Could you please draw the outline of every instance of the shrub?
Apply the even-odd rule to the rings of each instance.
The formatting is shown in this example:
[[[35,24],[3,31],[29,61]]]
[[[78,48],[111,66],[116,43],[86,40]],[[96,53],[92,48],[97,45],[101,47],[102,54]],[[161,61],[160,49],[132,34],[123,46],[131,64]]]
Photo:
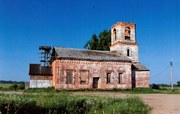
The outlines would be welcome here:
[[[18,85],[18,89],[23,90],[25,89],[25,83],[24,82],[20,82]]]
[[[151,87],[153,89],[160,89],[160,87],[156,84],[152,84]]]
[[[180,87],[180,81],[178,81],[177,84],[178,87]]]
[[[17,90],[18,86],[17,84],[13,84],[8,88],[11,90]]]

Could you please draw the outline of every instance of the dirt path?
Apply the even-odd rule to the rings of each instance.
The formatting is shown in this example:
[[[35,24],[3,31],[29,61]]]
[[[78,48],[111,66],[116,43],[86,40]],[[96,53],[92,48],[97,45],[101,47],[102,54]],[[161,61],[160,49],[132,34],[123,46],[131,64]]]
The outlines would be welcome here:
[[[180,95],[176,94],[135,94],[135,96],[138,96],[142,98],[142,100],[152,108],[151,113],[152,114],[180,114]],[[129,95],[131,96],[133,94],[125,94],[117,92],[76,92],[73,94],[83,94],[98,95],[102,96],[117,97],[121,97],[121,98],[126,96]]]
[[[143,101],[149,105],[151,108],[152,106],[152,109],[151,114],[180,114],[180,95],[174,94],[140,94],[142,95],[137,95],[140,96],[143,100]]]

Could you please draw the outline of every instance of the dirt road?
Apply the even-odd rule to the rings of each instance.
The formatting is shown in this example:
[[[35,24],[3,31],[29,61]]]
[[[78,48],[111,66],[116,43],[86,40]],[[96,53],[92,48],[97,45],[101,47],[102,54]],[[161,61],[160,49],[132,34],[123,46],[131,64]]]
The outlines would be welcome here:
[[[149,105],[151,108],[152,106],[152,109],[151,114],[180,114],[180,95],[174,94],[140,94],[142,95],[137,95],[140,96],[143,100],[143,101]]]
[[[142,100],[152,108],[151,113],[152,114],[180,114],[180,95],[176,94],[135,94],[135,96],[138,96],[142,98]],[[133,94],[125,94],[117,92],[76,92],[73,94],[84,94],[97,95],[104,96],[115,97],[119,97],[121,98],[126,96],[129,95],[131,96]]]

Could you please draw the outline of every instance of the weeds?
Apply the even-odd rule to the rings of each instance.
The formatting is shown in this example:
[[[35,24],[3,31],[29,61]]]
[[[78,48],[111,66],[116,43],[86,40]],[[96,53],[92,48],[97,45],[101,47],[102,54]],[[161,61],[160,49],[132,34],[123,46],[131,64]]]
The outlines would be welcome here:
[[[110,98],[97,96],[79,95],[73,95],[65,93],[61,93],[55,94],[51,93],[53,94],[38,94],[34,95],[30,94],[26,95],[8,95],[0,94],[0,113],[5,114],[3,113],[15,114],[13,113],[19,114],[28,113],[49,114],[100,114],[146,114],[151,110],[148,106],[144,104],[140,98],[136,97],[127,97],[122,99],[118,98]]]
[[[124,93],[137,94],[180,94],[180,90],[179,88],[175,88],[173,91],[168,88],[164,88],[160,87],[160,89],[144,88],[140,88],[128,89],[124,90],[120,89],[107,90],[99,89],[86,89],[70,90],[57,90],[52,87],[48,87],[50,88],[30,88],[25,90],[25,92],[30,93],[45,93],[43,92],[50,93],[60,93],[58,92],[62,93],[61,92],[65,93],[66,91],[66,93],[75,92],[81,92],[85,91],[88,92],[86,91],[99,92],[120,92]]]

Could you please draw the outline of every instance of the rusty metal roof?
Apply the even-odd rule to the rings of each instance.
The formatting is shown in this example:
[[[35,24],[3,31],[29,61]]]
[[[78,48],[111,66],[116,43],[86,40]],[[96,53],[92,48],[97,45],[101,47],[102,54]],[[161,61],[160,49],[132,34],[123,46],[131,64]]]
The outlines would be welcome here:
[[[134,63],[132,64],[133,70],[138,71],[148,71],[150,70],[141,64],[139,63]]]
[[[42,66],[39,64],[30,64],[29,69],[29,75],[44,75],[42,76],[47,75],[52,75],[51,67],[46,66]]]
[[[56,57],[56,58],[61,59],[68,59],[83,60],[101,61],[118,61],[127,62],[131,62],[131,60],[125,56],[122,55],[116,52],[106,51],[89,50],[87,50],[73,49],[69,48],[55,47],[54,46],[54,50],[57,56]]]

